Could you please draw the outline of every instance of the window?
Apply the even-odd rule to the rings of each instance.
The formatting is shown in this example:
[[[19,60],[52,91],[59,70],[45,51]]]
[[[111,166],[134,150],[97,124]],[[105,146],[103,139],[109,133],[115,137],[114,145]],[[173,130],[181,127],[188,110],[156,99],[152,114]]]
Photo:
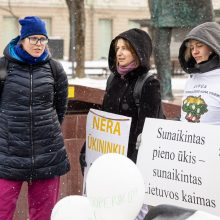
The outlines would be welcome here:
[[[17,19],[13,17],[3,17],[3,30],[2,32],[4,33],[2,37],[3,37],[2,42],[3,43],[2,47],[5,48],[5,47],[11,40],[12,39],[16,37],[20,34],[20,27],[19,23]],[[51,34],[51,18],[41,18],[45,21],[46,25],[46,27],[49,37]]]
[[[3,37],[2,41],[3,45],[2,45],[4,49],[5,47],[11,40],[19,35],[19,24],[17,19],[13,17],[3,17],[3,28],[2,33],[5,33],[1,36]]]
[[[128,25],[129,29],[134,28],[141,28],[141,27],[140,23],[139,23],[135,21],[129,20],[129,21]]]
[[[100,37],[98,47],[98,57],[101,58],[107,58],[108,56],[109,46],[111,42],[112,38],[112,20],[110,19],[100,19],[99,22],[99,28],[100,32],[99,37]]]
[[[43,18],[42,16],[42,20],[46,23],[46,29],[49,37],[50,36],[52,35],[52,25],[51,18]]]

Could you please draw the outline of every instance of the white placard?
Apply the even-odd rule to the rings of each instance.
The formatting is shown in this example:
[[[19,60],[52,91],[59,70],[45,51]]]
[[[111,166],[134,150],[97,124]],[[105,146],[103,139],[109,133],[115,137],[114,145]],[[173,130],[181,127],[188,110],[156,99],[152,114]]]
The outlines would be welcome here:
[[[220,131],[220,127],[216,125],[198,124],[176,121],[146,118],[142,135],[141,145],[139,151],[137,161],[137,165],[144,177],[146,190],[146,204],[155,206],[161,204],[170,204],[198,210],[202,210],[220,216]]]
[[[84,171],[84,179],[83,194],[85,194],[85,182],[88,170],[94,161],[96,159],[100,156],[107,153],[116,153],[121,154],[127,156],[127,152],[129,137],[130,128],[131,122],[131,118],[124,116],[94,109],[90,109],[87,117],[86,130],[86,160],[87,166]]]

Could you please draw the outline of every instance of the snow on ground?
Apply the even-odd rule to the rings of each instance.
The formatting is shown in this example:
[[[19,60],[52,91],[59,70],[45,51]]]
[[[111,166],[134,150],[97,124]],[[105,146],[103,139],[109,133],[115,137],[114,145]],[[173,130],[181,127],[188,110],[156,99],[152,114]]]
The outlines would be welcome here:
[[[103,79],[103,77],[100,77],[100,79],[94,79],[87,77],[83,78],[79,78],[69,79],[69,84],[72,85],[80,85],[89,87],[96,88],[100,89],[105,90],[106,86],[106,84],[107,78]]]
[[[101,77],[96,77],[96,79],[90,77],[80,78],[76,78],[70,79],[69,77],[69,84],[72,85],[80,85],[95,88],[101,89],[105,90],[106,86],[107,77],[103,77],[99,76]],[[177,95],[182,95],[187,77],[185,76],[176,76],[172,78],[172,87],[173,93],[175,93]]]
[[[172,89],[175,91],[183,91],[184,89],[187,78],[188,78],[187,75],[185,76],[176,76],[172,78]]]
[[[103,71],[107,70],[108,68],[107,60],[103,59],[105,60],[90,61],[86,61],[85,63],[86,71],[85,69],[86,77],[84,78],[71,78],[71,63],[66,61],[60,61],[64,68],[68,76],[70,85],[80,85],[95,88],[101,89],[105,90],[106,86],[107,76],[110,72],[106,72],[106,74],[103,74]],[[187,75],[182,75],[178,76],[172,77],[172,88],[174,96],[179,97],[181,97],[184,89],[185,84],[187,77]]]

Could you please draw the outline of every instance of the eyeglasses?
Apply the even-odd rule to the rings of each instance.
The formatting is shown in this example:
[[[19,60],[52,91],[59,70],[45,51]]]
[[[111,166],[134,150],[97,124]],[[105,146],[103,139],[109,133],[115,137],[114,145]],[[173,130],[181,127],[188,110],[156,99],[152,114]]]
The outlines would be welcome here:
[[[38,43],[39,41],[41,45],[46,45],[48,43],[48,39],[46,38],[42,38],[32,37],[28,37],[29,41],[30,44],[33,45],[37,45]]]

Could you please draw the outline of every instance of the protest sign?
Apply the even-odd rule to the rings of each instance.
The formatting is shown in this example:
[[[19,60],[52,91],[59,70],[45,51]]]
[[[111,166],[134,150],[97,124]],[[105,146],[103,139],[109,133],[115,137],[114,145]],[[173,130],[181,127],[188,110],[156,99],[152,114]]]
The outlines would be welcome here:
[[[88,170],[94,161],[96,159],[100,156],[104,154],[111,153],[116,153],[121,154],[127,156],[127,152],[129,136],[131,122],[131,118],[124,116],[93,109],[90,109],[87,117],[86,130],[86,160],[87,166],[84,172],[84,187],[85,185],[85,181]]]
[[[220,216],[220,171],[220,127],[216,125],[199,124],[167,120],[146,118],[142,135],[141,143],[137,159],[137,165],[144,177],[145,182],[146,204],[155,206],[161,204],[170,204],[198,210],[202,210]]]

